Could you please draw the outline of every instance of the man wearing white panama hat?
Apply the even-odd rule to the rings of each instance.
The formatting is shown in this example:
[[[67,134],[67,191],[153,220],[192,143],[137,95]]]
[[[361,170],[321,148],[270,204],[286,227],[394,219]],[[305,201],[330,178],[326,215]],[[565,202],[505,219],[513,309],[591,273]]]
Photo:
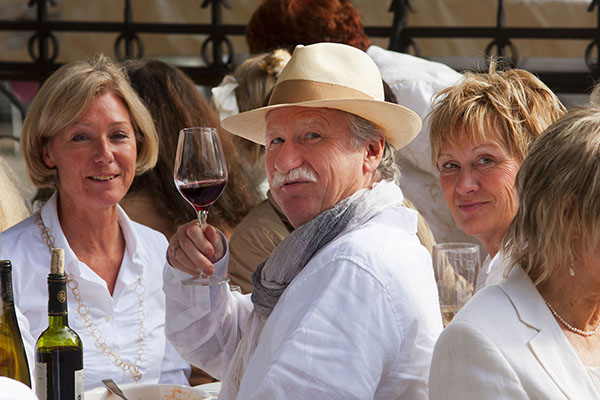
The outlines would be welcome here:
[[[223,273],[227,265],[227,245],[222,235],[209,225],[200,228],[195,220],[180,227],[171,240],[164,276],[167,299],[167,336],[186,359],[224,381],[220,399],[296,399],[315,398],[344,399],[427,399],[427,376],[433,347],[442,327],[430,256],[417,237],[417,213],[401,206],[403,195],[395,181],[394,149],[408,144],[421,128],[420,118],[407,108],[383,101],[383,85],[376,65],[364,52],[343,44],[323,43],[297,47],[278,80],[268,106],[225,118],[222,125],[232,133],[266,145],[265,161],[271,193],[295,229],[254,273],[252,296],[230,291],[227,284],[208,287],[181,285],[181,281],[200,273]]]

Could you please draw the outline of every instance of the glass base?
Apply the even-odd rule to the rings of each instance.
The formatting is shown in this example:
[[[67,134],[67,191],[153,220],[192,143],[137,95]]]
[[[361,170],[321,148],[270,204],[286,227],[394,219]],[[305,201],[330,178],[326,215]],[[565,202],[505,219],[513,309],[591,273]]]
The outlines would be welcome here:
[[[217,276],[213,275],[211,276],[201,276],[195,277],[182,281],[182,284],[187,285],[212,286],[215,285],[224,284],[230,281],[230,278],[226,276]]]

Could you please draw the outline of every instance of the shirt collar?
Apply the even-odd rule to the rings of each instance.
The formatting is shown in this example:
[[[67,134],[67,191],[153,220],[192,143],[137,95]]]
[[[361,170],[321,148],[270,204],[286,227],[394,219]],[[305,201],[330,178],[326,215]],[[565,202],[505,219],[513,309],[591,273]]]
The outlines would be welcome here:
[[[80,263],[75,254],[70,247],[62,229],[58,216],[58,195],[56,190],[40,211],[42,220],[49,232],[54,238],[54,246],[65,249],[65,267],[68,268],[68,272],[72,274],[77,278],[82,274]],[[118,213],[118,223],[124,235],[126,246],[124,261],[127,257],[127,252],[130,256],[132,265],[136,273],[142,273],[144,265],[148,263],[148,256],[143,251],[139,251],[141,247],[140,237],[134,228],[133,223],[121,207],[117,203]]]

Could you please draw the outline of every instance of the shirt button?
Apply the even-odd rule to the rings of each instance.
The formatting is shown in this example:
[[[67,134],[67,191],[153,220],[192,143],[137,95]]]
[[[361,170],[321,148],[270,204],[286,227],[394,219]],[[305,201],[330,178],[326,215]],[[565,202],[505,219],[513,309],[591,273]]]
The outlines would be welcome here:
[[[110,322],[112,321],[113,317],[111,314],[109,314],[105,316],[106,323],[107,322],[111,323]]]

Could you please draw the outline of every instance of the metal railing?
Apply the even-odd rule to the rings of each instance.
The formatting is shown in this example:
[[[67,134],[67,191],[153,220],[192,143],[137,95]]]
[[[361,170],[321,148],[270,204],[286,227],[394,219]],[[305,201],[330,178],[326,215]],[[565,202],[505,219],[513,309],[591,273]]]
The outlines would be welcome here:
[[[197,83],[205,85],[216,85],[233,67],[234,47],[229,36],[244,36],[245,25],[223,24],[222,17],[223,11],[232,8],[228,0],[202,0],[201,8],[210,8],[211,19],[209,24],[156,23],[139,23],[134,21],[130,0],[124,0],[123,22],[57,21],[48,18],[48,4],[54,5],[54,0],[30,0],[27,6],[36,8],[36,19],[28,21],[16,21],[0,20],[0,31],[13,31],[32,32],[27,45],[30,62],[0,62],[0,80],[36,80],[40,82],[61,65],[55,61],[60,53],[60,44],[55,34],[60,32],[115,33],[114,56],[119,59],[144,57],[144,45],[138,34],[149,33],[205,35],[201,48],[201,56],[206,66],[180,66]],[[588,11],[598,13],[598,28],[551,28],[507,27],[505,23],[504,0],[498,0],[496,27],[441,27],[429,26],[413,27],[407,26],[407,16],[412,10],[410,0],[392,0],[389,9],[393,16],[392,27],[365,27],[366,32],[370,37],[389,38],[389,49],[420,55],[415,39],[423,38],[488,38],[492,41],[482,51],[482,56],[494,54],[506,57],[512,64],[518,66],[519,58],[518,49],[511,40],[526,38],[555,40],[574,39],[590,41],[584,56],[588,71],[533,71],[555,91],[561,93],[587,93],[600,76],[600,0],[591,0]]]

